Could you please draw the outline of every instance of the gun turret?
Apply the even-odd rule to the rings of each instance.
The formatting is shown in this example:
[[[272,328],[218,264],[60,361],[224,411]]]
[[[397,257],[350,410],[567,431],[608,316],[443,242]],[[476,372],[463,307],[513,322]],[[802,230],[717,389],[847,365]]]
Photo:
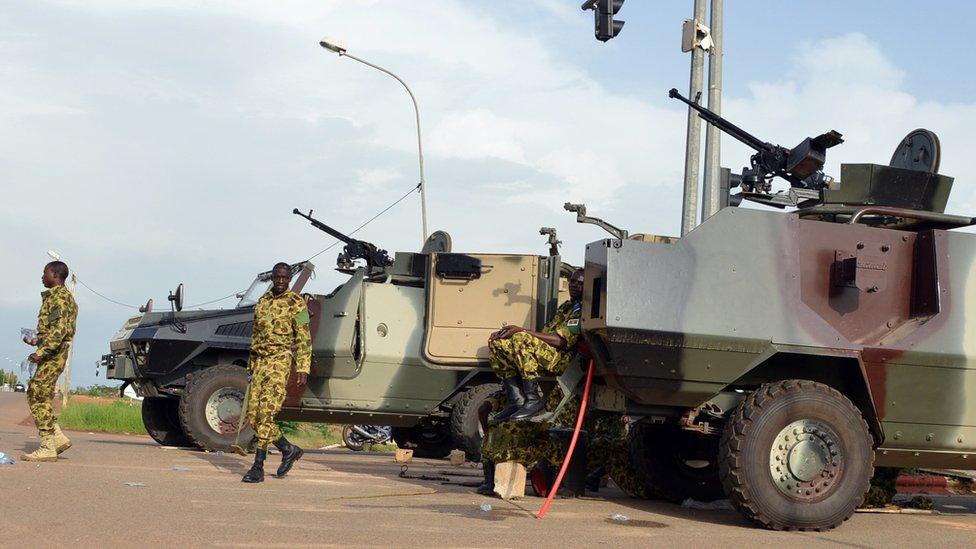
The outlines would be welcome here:
[[[682,96],[677,90],[672,88],[669,92],[669,97],[680,100],[696,111],[702,119],[758,152],[750,158],[751,168],[743,168],[742,177],[743,190],[748,193],[754,192],[768,194],[771,190],[770,178],[780,177],[789,182],[792,187],[818,191],[826,186],[828,179],[822,172],[827,149],[843,142],[842,134],[832,130],[813,138],[807,138],[792,149],[762,141],[709,109],[700,105],[697,100],[692,101]]]
[[[345,243],[343,251],[337,256],[337,266],[344,269],[351,269],[355,260],[360,259],[365,261],[370,275],[375,269],[390,266],[393,262],[388,255],[387,251],[378,248],[371,243],[350,237],[334,229],[312,217],[312,209],[306,214],[295,208],[292,213],[308,220],[314,227]]]

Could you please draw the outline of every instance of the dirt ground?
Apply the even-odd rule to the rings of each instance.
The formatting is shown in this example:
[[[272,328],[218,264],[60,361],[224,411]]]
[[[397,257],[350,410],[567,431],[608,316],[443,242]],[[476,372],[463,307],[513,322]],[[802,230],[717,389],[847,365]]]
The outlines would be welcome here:
[[[556,501],[544,521],[534,517],[543,500],[532,497],[511,503],[483,497],[459,483],[479,481],[480,472],[472,467],[453,468],[445,461],[419,460],[410,466],[409,475],[446,476],[450,483],[399,478],[400,468],[389,453],[355,453],[344,450],[310,451],[286,479],[268,478],[262,485],[244,485],[239,480],[249,465],[248,458],[161,447],[145,437],[69,432],[75,444],[57,463],[0,465],[0,546],[35,547],[62,545],[107,547],[142,545],[209,546],[434,547],[510,547],[663,546],[673,547],[791,545],[814,546],[971,546],[976,532],[976,517],[961,506],[940,515],[857,514],[843,526],[828,533],[786,533],[758,530],[732,511],[700,511],[660,502],[631,500],[613,488],[601,490],[598,497]],[[27,412],[23,394],[0,394],[0,450],[16,457],[38,445],[34,430],[20,425]],[[615,522],[608,517],[615,512],[629,517],[626,522]],[[269,457],[269,473],[277,466],[278,456]]]

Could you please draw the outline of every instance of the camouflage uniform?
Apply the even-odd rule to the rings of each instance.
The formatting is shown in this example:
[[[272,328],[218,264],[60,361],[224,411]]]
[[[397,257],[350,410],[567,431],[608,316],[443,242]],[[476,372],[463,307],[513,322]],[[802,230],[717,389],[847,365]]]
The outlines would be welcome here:
[[[78,307],[70,291],[62,285],[53,287],[42,293],[42,304],[38,314],[37,335],[38,342],[36,354],[39,359],[34,376],[31,380],[26,394],[30,410],[40,435],[44,437],[54,435],[57,418],[52,405],[57,381],[65,367],[75,332]]]
[[[587,470],[592,471],[602,467],[617,486],[627,495],[634,498],[647,499],[649,496],[643,485],[633,472],[630,462],[631,454],[626,431],[621,417],[613,416],[606,416],[597,419],[589,428],[590,438],[587,450]]]
[[[500,379],[520,377],[526,380],[533,380],[546,375],[561,375],[575,354],[575,347],[580,335],[581,304],[566,300],[557,310],[554,317],[542,329],[543,333],[560,335],[566,342],[566,350],[560,350],[525,332],[519,332],[507,339],[493,341],[489,346],[490,352],[490,361],[492,369]]]
[[[579,409],[579,399],[572,399],[551,422],[506,421],[488,427],[482,442],[482,459],[495,463],[515,461],[529,468],[535,462],[545,460],[555,467],[561,465],[564,456],[562,443],[549,435],[550,428],[574,428]],[[623,423],[618,417],[604,417],[583,426],[591,436],[587,449],[587,472],[603,467],[614,482],[624,493],[631,497],[646,499],[647,495],[642,485],[633,474],[630,465],[630,452]],[[507,404],[504,393],[498,393],[489,399],[492,414],[499,411]],[[546,404],[547,411],[555,409],[562,398],[562,390],[557,386],[550,394]]]
[[[311,364],[311,338],[309,328],[309,314],[305,301],[293,291],[287,291],[277,296],[270,292],[264,294],[255,305],[253,328],[248,369],[251,374],[247,415],[250,424],[257,434],[257,444],[260,449],[267,449],[268,445],[281,437],[281,433],[275,421],[275,417],[281,409],[286,395],[286,388],[291,372],[294,352],[295,372],[309,374]]]

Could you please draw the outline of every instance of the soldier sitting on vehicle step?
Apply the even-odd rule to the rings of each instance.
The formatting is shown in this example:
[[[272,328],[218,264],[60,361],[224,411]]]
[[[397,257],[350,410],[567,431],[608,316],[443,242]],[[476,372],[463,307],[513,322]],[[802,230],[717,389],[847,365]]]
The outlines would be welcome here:
[[[492,419],[494,424],[507,420],[522,421],[534,417],[545,410],[545,402],[540,390],[538,379],[543,376],[557,376],[563,373],[576,352],[576,345],[580,336],[581,303],[584,277],[582,269],[576,269],[570,277],[569,282],[570,299],[559,306],[555,315],[539,333],[509,324],[489,336],[490,361],[492,369],[501,380],[509,404]]]

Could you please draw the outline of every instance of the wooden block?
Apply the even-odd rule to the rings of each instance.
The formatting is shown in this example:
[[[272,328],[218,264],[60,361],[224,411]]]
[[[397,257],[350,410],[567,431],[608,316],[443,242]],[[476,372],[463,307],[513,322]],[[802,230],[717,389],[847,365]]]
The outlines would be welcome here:
[[[526,469],[522,464],[512,461],[495,464],[495,479],[494,491],[504,500],[523,498],[525,494],[526,476]]]
[[[413,449],[397,449],[395,455],[395,462],[403,464],[409,463],[412,461],[413,453]]]
[[[458,450],[456,449],[451,451],[450,456],[450,461],[451,465],[456,466],[460,466],[464,464],[466,460],[466,455],[464,451]]]

